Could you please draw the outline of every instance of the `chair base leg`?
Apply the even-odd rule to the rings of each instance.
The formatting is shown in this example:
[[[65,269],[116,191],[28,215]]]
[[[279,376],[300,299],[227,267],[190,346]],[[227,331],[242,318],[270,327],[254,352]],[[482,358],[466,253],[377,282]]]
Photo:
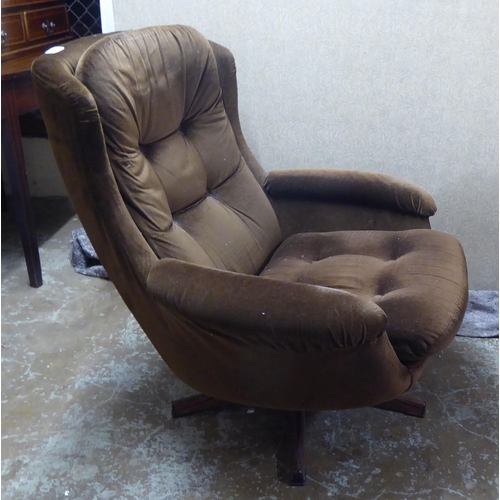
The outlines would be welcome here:
[[[306,482],[306,457],[304,440],[305,436],[305,411],[296,411],[292,412],[293,420],[293,443],[290,466],[290,486],[304,486]],[[218,409],[227,403],[221,400],[201,394],[200,394],[176,400],[172,402],[172,414],[173,418],[177,418],[204,411]],[[426,410],[426,403],[420,399],[404,395],[387,402],[373,406],[377,408],[400,413],[421,418],[424,418]]]
[[[304,437],[305,433],[305,411],[292,412],[293,420],[293,445],[290,466],[290,486],[304,486],[306,482],[305,453]],[[173,418],[177,418],[205,411],[218,409],[227,403],[221,400],[201,394],[192,396],[172,401],[171,405]]]
[[[401,413],[412,416],[420,418],[424,418],[426,413],[426,404],[424,401],[417,398],[405,395],[402,395],[390,401],[379,404],[373,406],[376,408]]]
[[[290,468],[290,486],[304,486],[306,482],[305,448],[304,442],[305,430],[305,411],[297,411],[293,413],[293,444]]]
[[[224,403],[224,402],[215,398],[201,394],[196,395],[176,400],[171,402],[172,412],[172,417],[176,418],[204,411],[219,409]]]

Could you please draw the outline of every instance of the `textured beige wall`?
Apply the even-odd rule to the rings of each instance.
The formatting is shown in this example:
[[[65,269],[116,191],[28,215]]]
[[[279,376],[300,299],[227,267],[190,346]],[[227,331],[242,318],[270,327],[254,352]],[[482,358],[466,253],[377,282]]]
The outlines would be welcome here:
[[[116,30],[177,23],[192,25],[212,40],[229,47],[237,58],[242,125],[249,144],[265,170],[308,167],[363,169],[398,175],[421,185],[435,197],[439,209],[432,227],[454,234],[463,243],[469,263],[470,284],[472,289],[498,289],[498,16],[496,0],[423,0],[416,2],[408,0],[329,0],[276,2],[268,0],[236,1],[184,0],[180,1],[151,0],[141,8],[133,0],[114,0]]]

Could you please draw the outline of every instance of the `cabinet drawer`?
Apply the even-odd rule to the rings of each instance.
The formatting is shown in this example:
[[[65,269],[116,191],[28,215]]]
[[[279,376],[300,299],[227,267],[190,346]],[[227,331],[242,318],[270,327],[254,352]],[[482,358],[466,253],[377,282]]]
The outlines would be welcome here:
[[[24,35],[22,16],[20,12],[16,14],[7,14],[1,16],[1,44],[2,48],[4,48],[21,43],[25,41],[25,33]]]
[[[29,7],[36,4],[45,3],[45,4],[53,2],[57,0],[1,0],[1,7],[3,8],[20,7]]]
[[[56,7],[36,10],[24,13],[26,29],[26,33],[28,41],[32,41],[49,37],[65,33],[69,31],[69,25],[65,6]]]

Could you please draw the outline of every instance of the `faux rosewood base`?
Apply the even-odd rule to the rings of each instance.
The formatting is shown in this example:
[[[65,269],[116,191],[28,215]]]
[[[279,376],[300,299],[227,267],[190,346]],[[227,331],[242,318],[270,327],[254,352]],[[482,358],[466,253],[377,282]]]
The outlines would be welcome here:
[[[290,486],[304,486],[306,481],[305,450],[304,440],[305,434],[305,411],[298,411],[293,413],[294,424],[293,435],[293,444],[290,469]]]
[[[172,417],[175,418],[201,412],[203,411],[219,409],[224,403],[224,402],[215,398],[201,394],[196,395],[176,400],[171,403],[172,407]]]
[[[412,416],[420,418],[424,418],[426,413],[426,403],[422,400],[410,396],[402,395],[395,399],[387,402],[376,405],[373,407],[385,410],[401,413]]]
[[[292,413],[293,421],[293,436],[292,451],[290,465],[290,486],[304,486],[306,481],[305,434],[305,411],[296,411]],[[176,418],[204,411],[218,409],[227,403],[212,397],[200,394],[176,400],[172,402],[172,417]],[[426,410],[426,403],[422,400],[405,395],[390,401],[373,406],[377,408],[400,413],[421,418],[424,418]]]

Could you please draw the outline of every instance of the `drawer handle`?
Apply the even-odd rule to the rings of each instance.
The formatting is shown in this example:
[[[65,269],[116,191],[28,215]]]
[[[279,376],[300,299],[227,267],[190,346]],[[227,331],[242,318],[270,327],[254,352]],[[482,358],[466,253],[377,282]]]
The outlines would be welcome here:
[[[5,44],[7,37],[7,32],[3,30],[1,30],[1,43],[2,45]]]
[[[56,26],[56,25],[54,22],[50,21],[46,20],[48,21],[42,22],[41,26],[43,30],[48,34],[46,35],[52,35]]]

